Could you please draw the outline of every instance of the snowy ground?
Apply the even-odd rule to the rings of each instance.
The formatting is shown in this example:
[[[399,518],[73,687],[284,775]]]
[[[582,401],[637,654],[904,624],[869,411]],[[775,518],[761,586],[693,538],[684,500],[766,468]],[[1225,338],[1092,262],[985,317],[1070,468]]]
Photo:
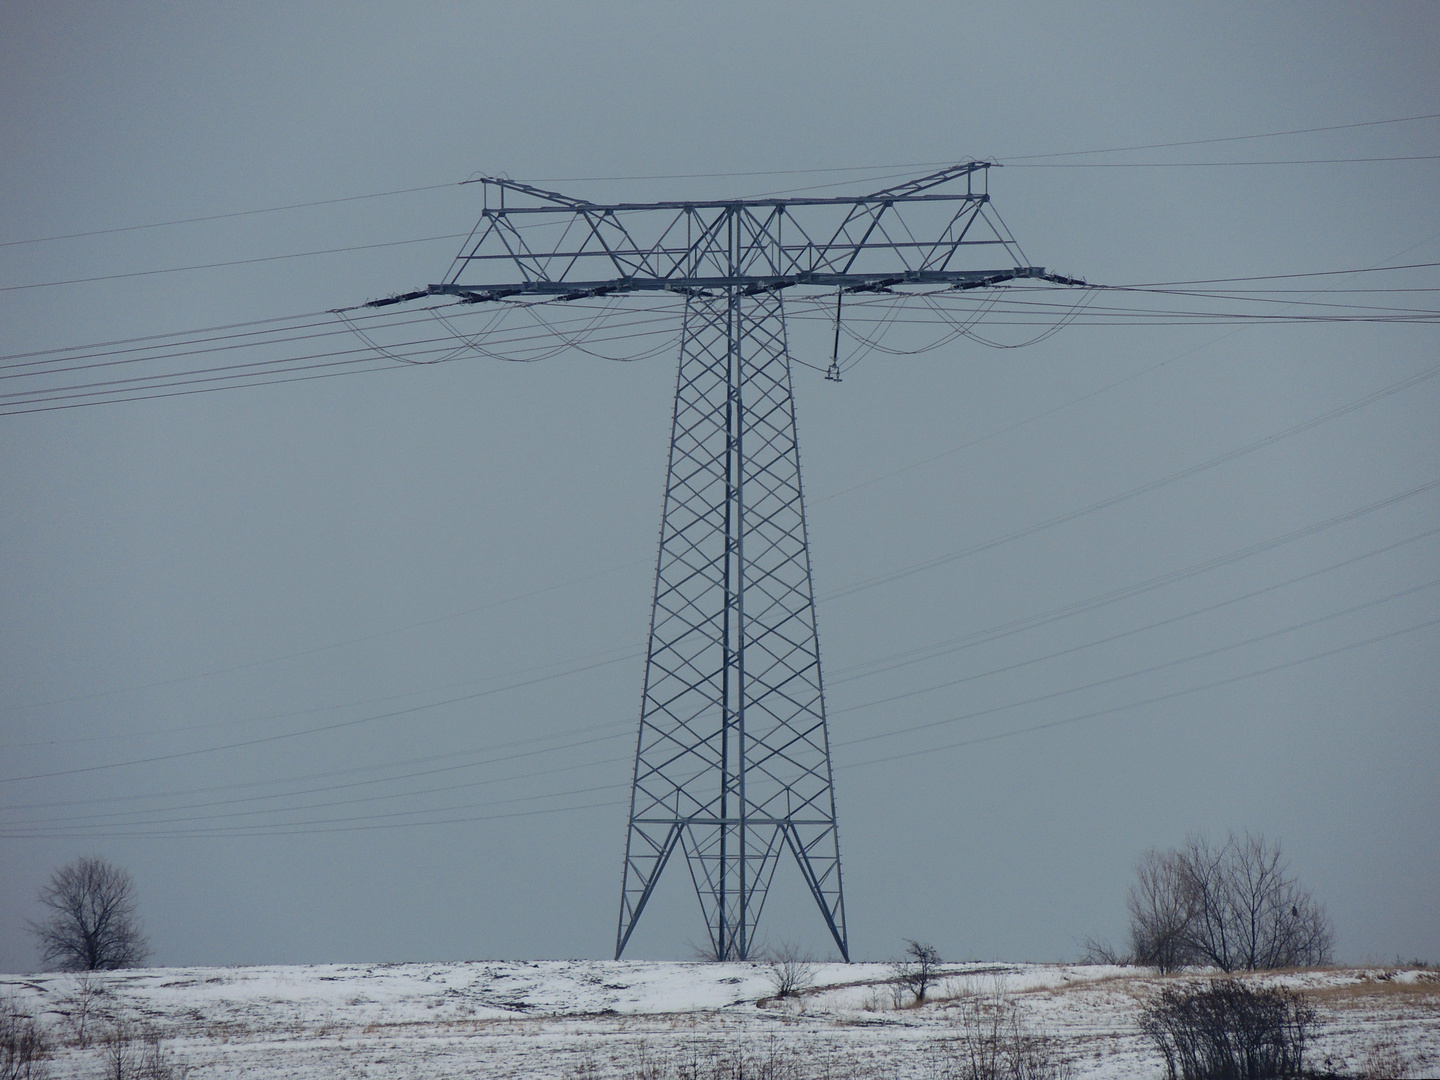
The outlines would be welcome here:
[[[812,988],[798,999],[775,1001],[771,969],[765,964],[553,961],[283,967],[146,969],[101,975],[86,993],[76,975],[0,975],[0,990],[48,1028],[56,1048],[48,1066],[54,1080],[100,1076],[103,1049],[77,1045],[78,1012],[88,1004],[90,1035],[120,1023],[159,1034],[168,1057],[189,1080],[225,1077],[372,1078],[518,1077],[587,1080],[597,1077],[733,1077],[743,1062],[745,1077],[847,1077],[944,1078],[953,1056],[963,1002],[978,993],[1012,1000],[1030,1030],[1051,1035],[1055,1052],[1079,1078],[1158,1078],[1162,1060],[1137,1030],[1137,1005],[1168,981],[1135,969],[1096,966],[947,964],[938,989],[924,1007],[896,1007],[891,990],[894,968],[884,964],[820,965],[811,972]],[[1362,1075],[1388,1059],[1415,1076],[1440,1076],[1440,972],[1394,968],[1325,970],[1262,977],[1306,992],[1321,1017],[1308,1061],[1344,1075]]]

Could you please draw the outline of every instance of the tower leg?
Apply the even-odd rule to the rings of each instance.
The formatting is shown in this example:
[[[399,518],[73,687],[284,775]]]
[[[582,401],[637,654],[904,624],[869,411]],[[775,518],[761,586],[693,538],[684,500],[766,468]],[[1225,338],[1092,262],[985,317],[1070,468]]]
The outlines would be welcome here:
[[[672,854],[683,851],[716,959],[745,959],[756,946],[755,930],[782,851],[793,857],[843,958],[848,956],[837,830],[783,305],[778,292],[744,296],[733,290],[724,295],[690,298],[686,307],[627,840],[616,956],[622,953]]]

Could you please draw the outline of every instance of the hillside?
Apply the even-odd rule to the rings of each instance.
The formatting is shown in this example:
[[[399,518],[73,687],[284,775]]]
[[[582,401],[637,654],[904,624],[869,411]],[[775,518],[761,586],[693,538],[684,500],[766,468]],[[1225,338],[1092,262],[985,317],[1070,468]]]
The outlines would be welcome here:
[[[1046,1055],[1069,1066],[1074,1078],[1159,1077],[1163,1061],[1138,1030],[1138,1003],[1176,980],[1119,967],[971,963],[945,965],[937,990],[924,1006],[895,1005],[894,968],[887,964],[817,965],[808,974],[811,987],[797,998],[775,1000],[772,969],[765,964],[548,961],[145,969],[94,976],[88,993],[74,974],[0,975],[0,994],[43,1023],[55,1047],[47,1069],[54,1080],[99,1075],[107,1050],[100,1040],[81,1047],[78,1028],[84,1018],[88,1040],[120,1024],[132,1032],[139,1048],[145,1031],[161,1038],[162,1057],[190,1080],[247,1076],[301,1080],[361,1077],[379,1080],[473,1076],[543,1078],[646,1077],[758,1077],[786,1080],[826,1077],[938,1078],[955,1075],[966,1004],[979,1000],[1008,1009]],[[1428,969],[1374,968],[1295,972],[1255,978],[1302,990],[1319,1013],[1306,1064],[1338,1074],[1433,1075],[1440,1069],[1440,973]]]

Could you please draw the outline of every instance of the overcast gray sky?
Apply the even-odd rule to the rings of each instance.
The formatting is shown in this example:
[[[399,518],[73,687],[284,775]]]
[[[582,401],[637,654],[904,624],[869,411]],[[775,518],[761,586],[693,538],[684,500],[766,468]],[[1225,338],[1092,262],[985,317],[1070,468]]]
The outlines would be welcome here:
[[[95,851],[132,870],[158,964],[608,956],[613,947],[627,796],[676,360],[674,349],[630,365],[569,353],[526,366],[484,359],[207,395],[0,418],[0,970],[38,963],[24,925],[52,867]],[[475,173],[503,173],[593,198],[737,195],[829,184],[918,171],[927,163],[995,158],[990,194],[1033,263],[1107,284],[1191,280],[1440,262],[1437,161],[1251,164],[1435,155],[1440,122],[1432,119],[1117,154],[1047,155],[1395,120],[1440,112],[1440,10],[1423,5],[215,5],[6,4],[0,20],[0,353],[15,354],[332,309],[438,280],[459,245],[455,238],[145,276],[114,275],[464,234],[477,216]],[[1341,958],[1440,957],[1440,635],[1440,488],[1374,505],[1440,479],[1440,378],[1424,381],[1126,502],[885,584],[875,579],[1014,533],[1289,430],[1426,372],[1440,360],[1434,324],[1187,325],[1171,316],[1157,325],[1075,326],[1023,350],[959,341],[916,356],[864,353],[839,385],[797,368],[799,411],[853,955],[885,959],[911,937],[935,941],[945,958],[1070,959],[1086,934],[1118,939],[1134,859],[1195,829],[1264,831],[1333,915]],[[686,958],[704,931],[688,882],[676,865],[626,955]],[[1338,294],[1270,293],[1271,299],[1428,307],[1437,284],[1432,270],[1337,278]],[[792,869],[782,866],[761,932],[824,952],[825,937]],[[957,652],[960,640],[1214,562],[1211,569]],[[412,188],[430,191],[29,244],[22,241]],[[796,319],[795,358],[824,365],[825,333]],[[886,341],[901,349],[939,336],[923,325]],[[1018,343],[1036,328],[994,326],[994,339]],[[1188,299],[1137,299],[1174,312]]]

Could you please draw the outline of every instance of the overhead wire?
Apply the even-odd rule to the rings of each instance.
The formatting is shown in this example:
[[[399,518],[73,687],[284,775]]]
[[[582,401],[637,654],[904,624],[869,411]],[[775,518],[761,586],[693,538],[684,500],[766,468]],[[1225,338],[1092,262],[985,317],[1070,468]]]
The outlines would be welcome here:
[[[837,591],[824,599],[842,598],[862,589],[885,583],[1017,540],[1043,530],[1113,506],[1130,499],[1187,478],[1338,418],[1410,388],[1440,373],[1440,365],[1436,365],[1415,375],[1290,427],[1177,472],[1070,512],[940,558],[863,581]],[[1431,484],[1412,490],[1412,494],[1436,486]],[[1377,505],[1389,505],[1387,500]]]
[[[233,750],[269,745],[298,738],[348,729],[385,720],[395,719],[446,706],[468,702],[520,687],[546,681],[557,676],[547,676],[504,687],[481,690],[443,700],[291,731],[233,741],[228,743],[125,760],[0,778],[0,784],[5,784],[95,773],[196,757]],[[572,670],[565,674],[576,674],[602,667],[615,661],[602,661]]]
[[[35,747],[71,746],[166,736],[191,735],[205,730],[242,728],[260,724],[386,703],[433,694],[538,672],[547,672],[540,681],[562,678],[588,669],[592,660],[603,666],[636,659],[644,655],[632,644],[568,661],[569,665],[553,662],[489,675],[472,677],[439,685],[277,713],[185,724],[178,726],[111,731],[84,736],[62,737],[51,734],[46,737],[0,745],[0,753]],[[537,684],[527,681],[498,688],[497,692]],[[199,674],[168,682],[192,681],[205,676]],[[91,700],[111,695],[102,692],[78,700]]]
[[[1268,549],[1298,536],[1308,536],[1342,521],[1354,520],[1362,514],[1373,512],[1378,505],[1373,504],[1340,517],[1314,524],[1291,533],[1252,547],[1248,549],[1244,549],[1239,553],[1232,553],[1228,556],[1223,556],[1210,560],[1199,567],[1189,567],[1181,572],[1177,572],[1172,575],[1164,576],[1171,580],[1177,580],[1184,576],[1194,576],[1195,573],[1210,569],[1235,560],[1260,549]],[[546,749],[513,755],[499,759],[487,759],[487,763],[493,763],[497,760],[512,760],[516,757],[532,756],[538,753],[549,753],[557,750],[570,749],[574,746],[582,746],[591,742],[598,742],[615,737],[622,737],[626,733],[617,730],[610,736],[601,736],[594,740],[584,740],[578,743],[570,742],[558,747],[546,747]],[[175,755],[157,756],[150,759],[135,760],[131,762],[117,763],[111,766],[96,766],[96,768],[120,768],[125,765],[140,765],[140,763],[152,763],[161,760],[169,760],[175,757],[192,756],[188,751]],[[80,769],[64,770],[62,772],[39,773],[40,775],[25,776],[27,778],[9,778],[8,782],[23,779],[43,779],[61,775],[73,775],[77,773],[92,772],[93,768],[84,768]],[[336,726],[328,726],[323,729],[313,729],[297,734],[313,733],[317,730],[330,730],[336,727],[350,726],[354,723],[363,723],[368,720],[383,719],[391,714],[382,714],[382,717],[364,717],[358,721],[349,721],[345,724],[336,724]],[[1153,585],[1153,582],[1146,582],[1126,590],[1117,590],[1117,592],[1127,592],[1133,595],[1139,590]],[[252,744],[256,742],[269,742],[269,740],[252,740],[252,742],[235,744],[224,747],[209,747],[210,752],[219,749],[233,749],[233,746],[242,746],[242,744]],[[597,724],[585,730],[602,730],[608,727],[616,727],[616,724]],[[999,635],[1004,635],[1015,630],[1011,625],[1006,628],[999,628]],[[1388,500],[1384,500],[1380,505],[1394,504],[1397,499],[1393,497]],[[1379,553],[1400,546],[1400,544],[1391,544],[1391,546],[1374,553]],[[1409,540],[1401,541],[1401,543],[1407,543],[1428,535],[1428,533]],[[1440,480],[1426,486],[1429,488],[1440,486]],[[1108,602],[1112,595],[1099,598],[1100,602]],[[389,782],[395,778],[382,778],[378,782]],[[518,742],[535,742],[532,740],[518,740]],[[1340,566],[1356,560],[1348,560],[1348,562],[1335,565]],[[467,768],[467,766],[452,766],[452,768]],[[553,736],[545,736],[540,739],[548,739]],[[867,674],[876,674],[877,671],[871,671]],[[1336,567],[1326,567],[1327,571]],[[884,668],[884,670],[893,670],[893,668]],[[456,700],[465,700],[465,698],[456,698]],[[423,773],[423,775],[431,775],[431,773]],[[199,754],[207,751],[200,750]],[[1432,533],[1440,530],[1431,530]],[[1091,603],[1097,603],[1093,599]],[[412,710],[399,710],[404,711],[414,711]],[[856,678],[862,675],[855,675]],[[1404,493],[1401,497],[1405,497]]]
[[[428,362],[427,358],[451,356],[455,347],[452,326],[444,338],[416,337],[395,345],[380,346],[367,331],[359,349],[339,349],[260,360],[86,382],[42,386],[0,394],[0,415],[45,411],[56,406],[108,404],[167,396],[155,392],[206,385],[223,389],[288,380],[295,374],[335,368],[364,369],[365,363],[386,360],[403,350],[407,363]],[[1210,322],[1409,321],[1412,316],[1401,317],[1389,312],[1373,318],[1367,315],[1309,316],[1164,311],[1147,314],[1145,321],[1162,318],[1174,321]],[[584,334],[604,343],[651,337],[672,341],[675,331],[662,314],[651,319],[642,314],[613,322],[604,329],[589,327]],[[560,352],[571,346],[555,342],[552,325],[541,316],[541,329],[534,334],[511,333],[499,343],[521,348],[536,347],[529,355],[510,356],[506,359],[531,359]],[[1413,317],[1429,322],[1440,320],[1440,314],[1419,311]],[[1027,304],[1035,302],[1005,297],[1000,304]],[[181,358],[182,350],[160,356],[161,361]],[[663,308],[651,306],[639,312],[661,312]],[[115,362],[134,363],[136,357],[126,357]],[[902,316],[889,313],[892,323]],[[1047,315],[1046,325],[1054,325]],[[549,347],[538,343],[549,340]]]
[[[187,788],[98,796],[85,796],[46,801],[0,804],[0,812],[16,810],[152,800],[172,800],[194,795],[212,795],[219,792],[249,790],[299,784],[405,769],[442,762],[447,763],[441,771],[466,766],[465,758],[481,758],[499,750],[573,737],[619,726],[619,722],[601,722],[576,729],[531,736],[468,750],[448,749],[444,752],[369,764],[327,769],[319,771]],[[399,773],[313,788],[305,788],[273,793],[272,798],[286,798],[294,794],[384,783],[434,774],[425,768],[417,772]],[[517,778],[526,778],[543,774],[534,772]]]
[[[255,331],[247,328],[303,320],[294,330],[317,330],[316,336],[332,335],[340,330],[326,318],[334,313],[317,313],[218,326],[196,330],[144,336],[88,345],[0,356],[0,371],[11,371],[36,365],[14,363],[14,361],[49,355],[51,359],[36,362],[43,365],[141,351],[135,346],[164,339],[180,339],[155,347],[171,349],[188,344],[205,344],[250,339],[271,331]],[[1375,267],[1301,273],[1258,275],[1241,278],[1209,279],[1124,284],[1105,287],[1108,292],[1141,291],[1182,286],[1282,280],[1434,268],[1440,263],[1421,263],[1392,267]],[[374,312],[365,317],[376,321],[393,320],[395,325],[404,325],[435,310],[448,310],[451,317],[467,314],[474,306],[447,304],[419,308],[419,315],[412,311],[398,321],[391,312]],[[1028,302],[1015,289],[995,291],[985,299],[986,305],[1000,300],[1005,303]],[[894,297],[873,298],[853,297],[851,305],[863,310],[868,304],[881,303],[888,305],[895,299],[914,294],[898,294]],[[1058,291],[1058,287],[1028,285],[1025,292]],[[306,340],[306,334],[276,339],[280,342]],[[966,301],[965,294],[946,295],[945,299]],[[666,306],[660,303],[645,310],[662,310]],[[222,334],[218,332],[243,330],[237,334]],[[206,334],[218,334],[218,337],[198,337]],[[194,343],[182,339],[197,337]]]
[[[444,234],[432,236],[281,254],[228,260],[174,267],[118,272],[75,278],[7,285],[0,285],[0,293],[138,278],[265,263],[388,248],[464,238],[465,234]]]
[[[445,319],[440,315],[436,314],[431,316],[441,321]],[[550,796],[541,796],[541,798],[550,798]],[[606,357],[606,359],[612,359],[612,357]],[[543,318],[540,319],[541,323],[543,323]],[[1376,122],[1382,122],[1381,120]],[[1433,485],[1430,486],[1433,487]]]
[[[1012,168],[1103,169],[1143,168],[1152,169],[1179,168],[1215,168],[1273,166],[1396,163],[1440,160],[1440,155],[1428,154],[1424,155],[1402,155],[1328,158],[1175,162],[1068,162],[1012,161],[1006,166]]]
[[[627,735],[631,725],[629,721],[618,721],[613,723],[602,723],[572,732],[560,732],[501,743],[481,750],[454,754],[433,755],[404,762],[394,762],[379,766],[340,770],[319,774],[319,778],[346,775],[391,767],[400,768],[418,764],[428,764],[438,761],[447,761],[442,767],[323,786],[227,800],[213,800],[205,803],[189,804],[189,808],[195,808],[282,799],[290,800],[299,796],[389,783],[494,764],[493,758],[455,763],[455,759],[493,753],[497,750],[559,739],[573,740],[574,735],[613,729],[615,739]],[[1440,533],[1440,527],[1403,539],[1272,585],[1237,596],[1215,604],[1111,636],[1083,643],[1068,649],[1038,657],[1018,664],[1001,667],[956,681],[963,682],[1009,671],[1019,667],[1046,660],[1151,630],[1288,587],[1299,582],[1346,567]],[[219,789],[212,786],[188,791],[154,793],[50,802],[11,804],[0,806],[0,812],[63,806],[82,803],[119,802],[142,800],[172,799],[189,794],[211,794]],[[588,761],[566,766],[548,768],[521,774],[508,774],[504,777],[478,783],[484,784],[514,781],[567,772],[602,764],[606,765],[627,762],[629,758],[610,758]],[[173,812],[188,807],[163,807],[133,812],[138,813]],[[1002,627],[999,631],[990,635],[990,641],[1008,635],[1015,630]],[[275,783],[304,782],[318,778],[313,775],[279,781]],[[270,785],[266,782],[252,783],[225,786],[231,789]],[[984,643],[985,634],[970,635],[970,645]],[[547,751],[561,751],[572,748],[569,741],[562,745],[547,748]],[[875,703],[832,711],[832,715],[852,711]],[[1391,596],[1359,606],[1363,609],[1396,597]],[[424,794],[439,790],[452,790],[451,786],[440,789],[426,789],[410,794]],[[893,666],[871,670],[866,674],[871,675],[894,669]],[[453,786],[453,788],[476,786],[476,780]],[[366,797],[366,802],[391,795]],[[1411,589],[1396,595],[1406,595],[1419,589]],[[1347,614],[1360,608],[1354,608],[1338,614]],[[1316,622],[1338,616],[1326,616]],[[131,813],[126,810],[107,813]],[[1432,587],[1433,583],[1418,588]],[[407,793],[398,793],[396,798]]]
[[[1119,153],[1143,150],[1173,148],[1293,136],[1440,119],[1440,113],[1428,113],[1402,117],[1243,135],[1218,137],[1095,149],[1024,155],[1010,155],[1007,160],[1015,161],[1049,157],[1064,157],[1094,154]]]
[[[832,687],[948,656],[1046,626],[1062,620],[1089,613],[1134,597],[1211,572],[1356,519],[1349,514],[1320,523],[1320,528],[1309,527],[1185,567],[1034,614],[945,640],[911,648],[895,654],[840,669],[838,677],[827,680]],[[1152,624],[1144,629],[1153,629],[1258,596],[1405,546],[1440,535],[1440,528],[1434,528],[1274,585]]]
[[[174,396],[153,391],[205,385],[207,390],[231,389],[293,381],[292,373],[341,368],[346,370],[330,374],[403,369],[406,365],[375,367],[376,362],[389,359],[363,340],[358,347],[178,371],[68,385],[42,387],[0,394],[0,415],[20,415],[69,407],[84,407]],[[596,340],[614,342],[659,336],[669,341],[675,334],[669,319],[663,317],[622,320],[591,333]],[[411,361],[433,352],[449,353],[455,349],[452,336],[414,339],[403,344]],[[512,346],[554,340],[547,331],[510,338]],[[542,355],[553,355],[566,349],[565,345],[542,346]]]
[[[362,201],[460,187],[475,181],[468,180],[413,186],[355,195],[310,200],[280,205],[23,239],[0,241],[0,247],[19,246],[207,222]],[[1410,116],[1253,134],[1165,142],[1118,147],[1004,156],[1003,160],[1013,162],[1052,158],[1183,147],[1331,132],[1415,122],[1440,118],[1440,112]],[[934,168],[954,163],[947,160],[858,166],[794,169],[588,176],[539,177],[535,183],[563,183],[609,181],[685,179],[721,179],[757,176],[808,175],[845,172],[852,173],[882,172],[900,169]]]
[[[40,702],[8,704],[3,707],[6,712],[70,704],[116,695],[176,685],[210,677],[250,670],[289,660],[302,658],[403,633],[465,618],[506,605],[548,594],[643,564],[650,560],[634,560],[627,563],[564,580],[461,611],[301,650],[187,675]]]
[[[1053,729],[1177,699],[1333,657],[1404,635],[1440,625],[1440,619],[1433,619],[1413,626],[1402,628],[1349,644],[1238,675],[1124,704],[1025,727],[889,755],[840,764],[837,769],[855,768],[891,762]],[[949,723],[957,723],[969,718],[969,714],[950,718]]]
[[[1110,508],[1225,464],[1364,408],[1440,375],[1440,363],[1403,380],[1296,424],[1178,471],[989,540],[897,570],[874,576],[830,592],[824,599],[830,600],[841,599],[881,584],[885,584],[973,556]],[[1415,490],[1426,490],[1440,483],[1436,481]]]
[[[114,227],[25,239],[0,241],[0,247],[9,247],[130,232],[229,219],[271,213],[369,200],[398,195],[438,190],[460,186],[460,182],[453,182],[415,186],[365,194],[313,200],[277,206],[226,212],[131,225]]]
[[[1084,691],[1153,673],[1255,644],[1314,626],[1406,597],[1440,585],[1440,578],[1331,613],[1232,643],[1123,674],[1093,681],[1086,684],[1001,707],[1007,709]],[[982,678],[1008,672],[1112,642],[1190,617],[1198,613],[1189,613],[1140,628],[1088,642],[1027,660],[925,687],[913,689],[835,710],[837,714],[864,710],[953,687]],[[903,734],[929,726],[921,726],[855,738],[845,745],[869,741],[890,734]],[[1257,590],[1256,595],[1270,590]],[[1215,605],[1203,611],[1215,610]]]
[[[1187,696],[1347,653],[1378,643],[1440,625],[1440,617],[1258,669],[1134,701],[1026,727],[858,761],[842,761],[837,768],[846,769],[874,765],[1061,727]],[[399,823],[394,818],[453,812],[453,808],[439,808],[284,823],[268,826],[253,825],[176,829],[172,826],[188,824],[184,819],[162,822],[170,831],[97,831],[78,835],[148,838],[165,838],[185,835],[192,836],[287,835],[295,828],[317,833],[415,825],[435,826],[483,819],[475,818],[450,818],[420,822]],[[1010,705],[972,712],[897,731],[833,744],[839,749],[862,742],[941,728],[999,711],[1031,704],[1067,693],[1063,691]],[[577,811],[621,804],[615,802],[556,809],[552,812]],[[0,834],[14,837],[36,835],[23,826]],[[558,798],[583,793],[587,788],[538,796],[542,798]],[[628,785],[616,784],[609,786],[618,791]],[[76,833],[63,833],[73,838]]]
[[[26,819],[25,826],[83,823],[88,825],[115,822],[124,817],[131,820],[118,822],[125,825],[160,824],[290,813],[440,794],[486,787],[620,763],[630,759],[621,757],[602,759],[590,758],[575,764],[479,780],[318,802],[227,811],[216,814],[190,815],[188,811],[210,809],[272,799],[292,800],[300,796],[323,793],[373,783],[357,782],[271,795],[259,795],[170,806]],[[494,763],[488,762],[453,765],[423,773],[407,774],[403,779],[473,768]],[[554,797],[550,794],[499,801],[508,802]],[[561,795],[584,793],[594,789],[562,791]],[[618,785],[606,784],[607,789]],[[177,817],[183,811],[187,816]]]
[[[987,630],[965,635],[940,644],[909,650],[883,661],[888,666],[876,670],[888,670],[939,657],[943,650],[958,651],[977,639],[996,640],[1065,618],[1084,613],[1237,563],[1364,517],[1440,487],[1440,479],[1407,490],[1365,506],[1169,572],[1083,600],[1064,605]],[[832,687],[862,676],[852,675],[829,680]]]

